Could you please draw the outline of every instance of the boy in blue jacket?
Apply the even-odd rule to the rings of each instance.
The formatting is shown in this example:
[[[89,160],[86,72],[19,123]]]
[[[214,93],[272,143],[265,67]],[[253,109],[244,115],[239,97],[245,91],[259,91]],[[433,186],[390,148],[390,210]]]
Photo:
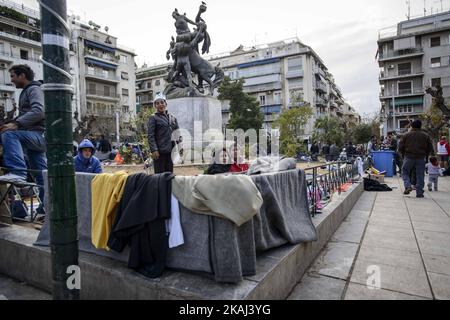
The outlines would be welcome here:
[[[93,144],[87,139],[84,139],[80,144],[78,148],[78,155],[74,157],[75,172],[92,173],[98,174],[102,173],[102,169],[100,161],[94,156],[95,148]]]

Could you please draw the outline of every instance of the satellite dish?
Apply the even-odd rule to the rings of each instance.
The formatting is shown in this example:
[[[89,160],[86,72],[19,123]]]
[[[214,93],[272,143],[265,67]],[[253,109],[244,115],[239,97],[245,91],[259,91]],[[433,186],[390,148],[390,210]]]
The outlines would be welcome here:
[[[108,26],[104,26],[106,27],[104,28],[107,33],[109,31],[109,27]]]

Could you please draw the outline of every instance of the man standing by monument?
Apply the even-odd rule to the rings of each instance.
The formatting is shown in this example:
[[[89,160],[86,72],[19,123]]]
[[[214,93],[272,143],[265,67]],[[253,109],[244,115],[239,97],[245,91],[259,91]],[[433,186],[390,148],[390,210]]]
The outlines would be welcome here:
[[[169,172],[173,172],[172,151],[175,145],[175,141],[172,140],[172,133],[180,128],[176,118],[167,112],[167,102],[164,94],[158,93],[155,98],[154,104],[157,110],[155,114],[150,117],[148,124],[148,140],[151,152],[151,156],[154,161],[154,168],[155,174]]]

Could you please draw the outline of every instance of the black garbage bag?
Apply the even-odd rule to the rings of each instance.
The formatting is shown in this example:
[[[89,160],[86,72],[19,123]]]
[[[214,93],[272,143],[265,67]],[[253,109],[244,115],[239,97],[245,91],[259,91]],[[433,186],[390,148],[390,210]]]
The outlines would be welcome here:
[[[381,184],[380,182],[368,178],[364,178],[364,189],[365,191],[374,192],[387,192],[392,191],[392,188],[385,184]]]

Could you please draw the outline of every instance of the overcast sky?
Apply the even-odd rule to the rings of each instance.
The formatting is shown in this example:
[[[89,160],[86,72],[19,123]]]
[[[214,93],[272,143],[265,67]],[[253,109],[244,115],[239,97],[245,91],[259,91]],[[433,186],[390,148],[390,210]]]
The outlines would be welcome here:
[[[348,102],[362,114],[376,112],[379,108],[379,88],[378,77],[379,69],[375,59],[377,47],[378,30],[393,26],[398,22],[406,19],[407,7],[405,0],[244,0],[206,0],[209,9],[203,16],[212,39],[211,54],[233,50],[240,45],[249,46],[285,39],[297,36],[304,43],[310,46],[317,52],[333,75]],[[103,27],[108,25],[110,34],[117,37],[120,44],[134,49],[138,56],[136,60],[140,67],[144,62],[150,65],[166,62],[164,57],[171,36],[175,34],[174,21],[170,16],[174,8],[194,19],[201,1],[171,0],[158,1],[136,0],[68,0],[68,13],[78,15],[85,21],[91,20]],[[411,16],[424,15],[424,0],[411,0]],[[441,11],[440,0],[425,0],[427,13]],[[37,8],[37,2],[33,0],[15,0],[29,6]],[[442,0],[443,11],[450,9],[450,0]]]

